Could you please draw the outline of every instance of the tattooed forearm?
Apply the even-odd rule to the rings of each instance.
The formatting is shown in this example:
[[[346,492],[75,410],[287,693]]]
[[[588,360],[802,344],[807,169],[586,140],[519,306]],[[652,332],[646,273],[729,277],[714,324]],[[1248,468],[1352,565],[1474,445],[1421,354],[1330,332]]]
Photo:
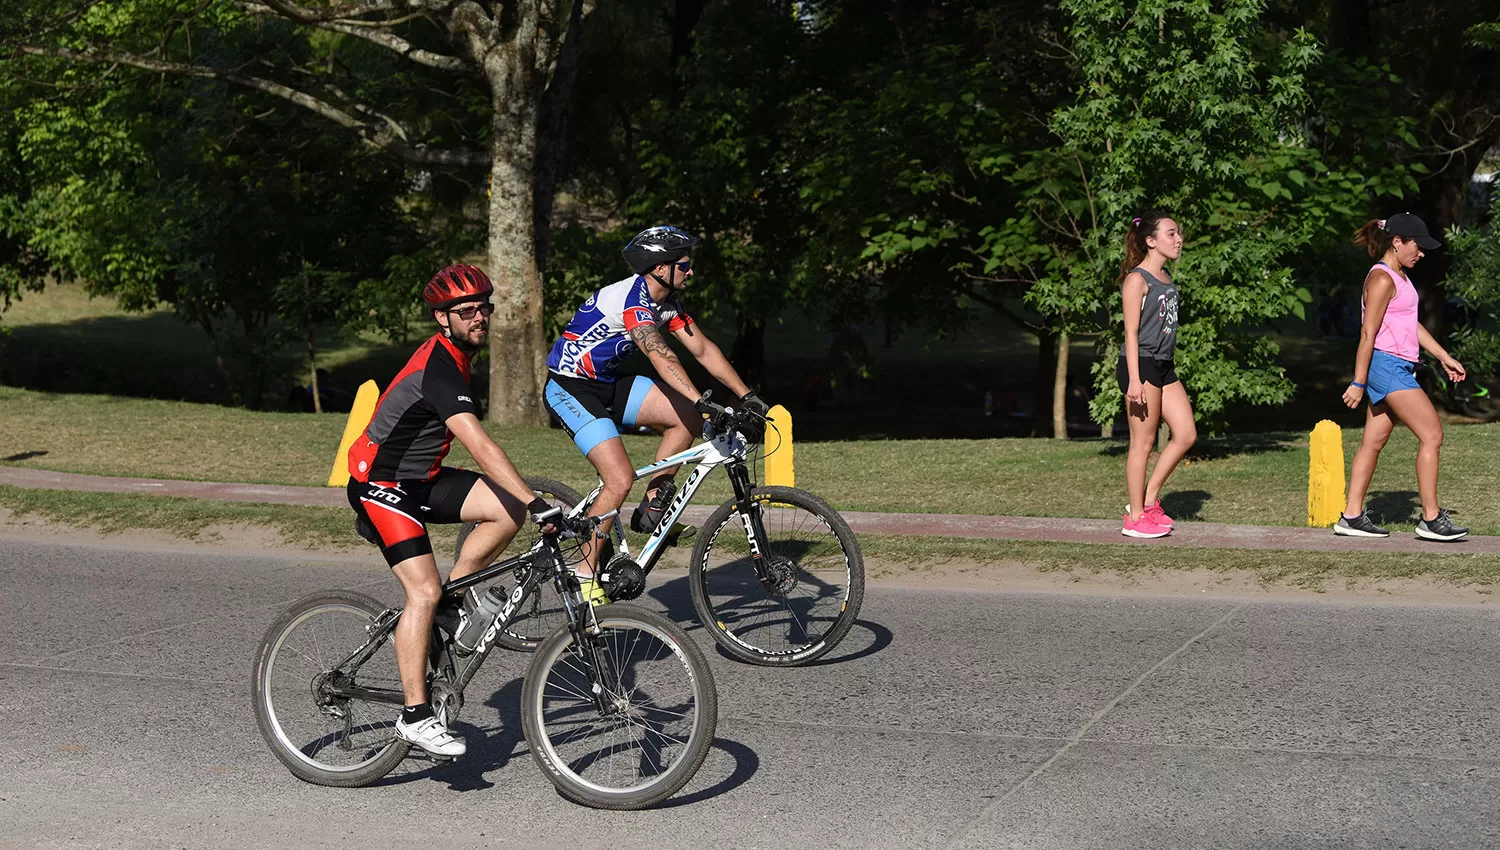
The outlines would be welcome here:
[[[661,376],[681,392],[689,392],[696,396],[696,390],[681,366],[680,360],[669,346],[655,325],[641,323],[629,331],[632,340],[653,362]]]
[[[655,325],[643,323],[636,326],[630,331],[631,340],[649,357],[655,354],[659,354],[677,363],[677,358],[666,342]]]

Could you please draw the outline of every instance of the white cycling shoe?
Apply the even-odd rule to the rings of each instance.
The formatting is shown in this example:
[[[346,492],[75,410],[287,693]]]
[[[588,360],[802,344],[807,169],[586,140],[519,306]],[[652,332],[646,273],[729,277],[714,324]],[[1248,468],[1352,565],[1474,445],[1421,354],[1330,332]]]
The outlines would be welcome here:
[[[402,719],[398,719],[395,728],[397,737],[419,747],[430,754],[454,759],[466,753],[466,745],[454,737],[440,720],[434,716],[409,724]]]

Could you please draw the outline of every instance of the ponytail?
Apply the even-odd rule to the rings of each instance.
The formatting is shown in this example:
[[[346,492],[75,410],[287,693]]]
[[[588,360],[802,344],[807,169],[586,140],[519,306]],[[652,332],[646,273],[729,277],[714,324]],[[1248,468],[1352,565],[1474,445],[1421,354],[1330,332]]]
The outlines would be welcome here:
[[[1154,235],[1161,221],[1171,217],[1168,213],[1159,209],[1152,209],[1133,219],[1126,233],[1124,243],[1124,259],[1116,283],[1123,282],[1125,277],[1144,260],[1148,252],[1147,237]]]
[[[1370,220],[1357,230],[1353,238],[1353,244],[1365,248],[1371,258],[1382,258],[1393,245],[1394,235],[1384,230],[1385,220]]]

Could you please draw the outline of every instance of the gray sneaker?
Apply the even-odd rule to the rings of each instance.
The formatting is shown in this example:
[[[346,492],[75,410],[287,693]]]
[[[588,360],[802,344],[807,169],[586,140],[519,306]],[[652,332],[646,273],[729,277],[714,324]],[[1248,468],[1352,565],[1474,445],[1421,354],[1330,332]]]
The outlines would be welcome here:
[[[1388,537],[1390,532],[1386,529],[1377,525],[1370,519],[1367,511],[1354,518],[1341,516],[1334,528],[1335,534],[1341,536],[1380,538]]]
[[[1436,517],[1432,520],[1422,520],[1416,527],[1416,535],[1421,538],[1429,540],[1448,542],[1460,540],[1469,534],[1469,528],[1455,526],[1452,522],[1449,510],[1440,508]]]

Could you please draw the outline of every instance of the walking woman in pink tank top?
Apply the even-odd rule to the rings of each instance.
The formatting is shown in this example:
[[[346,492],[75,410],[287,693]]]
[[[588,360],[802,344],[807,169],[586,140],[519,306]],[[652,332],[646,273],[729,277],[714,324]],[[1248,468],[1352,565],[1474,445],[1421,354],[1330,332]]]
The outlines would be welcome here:
[[[1415,369],[1424,349],[1440,363],[1451,381],[1464,380],[1465,368],[1445,351],[1418,321],[1418,294],[1405,272],[1422,259],[1425,251],[1440,247],[1421,218],[1406,212],[1382,220],[1369,222],[1356,233],[1354,242],[1380,261],[1368,271],[1363,288],[1363,320],[1352,382],[1343,394],[1344,403],[1355,409],[1366,394],[1370,401],[1361,445],[1352,462],[1345,512],[1334,528],[1337,535],[1359,537],[1388,537],[1390,532],[1374,523],[1362,506],[1381,451],[1394,430],[1395,418],[1406,424],[1419,440],[1416,468],[1423,517],[1416,528],[1417,537],[1439,541],[1456,541],[1468,535],[1468,529],[1453,525],[1449,512],[1438,505],[1437,485],[1443,430],[1434,407],[1415,379]]]

